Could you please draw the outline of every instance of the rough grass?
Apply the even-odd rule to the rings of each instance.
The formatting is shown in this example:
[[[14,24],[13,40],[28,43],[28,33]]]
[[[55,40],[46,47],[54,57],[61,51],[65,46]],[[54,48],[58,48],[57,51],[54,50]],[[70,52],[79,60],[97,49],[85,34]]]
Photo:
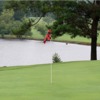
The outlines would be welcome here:
[[[0,100],[100,100],[100,61],[85,61],[83,62],[71,62],[63,63],[53,64],[53,82],[51,85],[50,80],[50,64],[42,65],[27,66],[23,67],[20,66],[18,67],[0,68]]]

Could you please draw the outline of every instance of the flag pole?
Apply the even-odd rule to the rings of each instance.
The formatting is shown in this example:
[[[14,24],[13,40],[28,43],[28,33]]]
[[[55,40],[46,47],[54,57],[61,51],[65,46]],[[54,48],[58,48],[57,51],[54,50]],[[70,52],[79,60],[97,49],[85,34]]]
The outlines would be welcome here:
[[[50,78],[51,76],[51,85],[53,83],[53,79],[52,76],[53,78],[52,71],[52,61],[51,63],[51,67],[50,65],[51,72],[49,73],[51,73]]]
[[[53,77],[52,68],[52,62],[53,64],[52,59],[52,49],[51,51],[51,59],[50,70],[50,81],[52,85],[53,81]],[[51,44],[51,39],[50,42]]]
[[[52,84],[53,83],[53,79],[52,79],[53,78],[53,75],[52,75],[53,73],[52,73],[52,63],[54,63],[52,62],[52,49],[51,49],[51,64],[50,64],[50,83]],[[46,36],[47,40],[48,40],[48,37],[51,44],[51,35],[50,34],[51,34],[51,29],[48,30],[48,35]],[[46,41],[44,40],[44,44]],[[47,37],[47,36],[49,36]]]

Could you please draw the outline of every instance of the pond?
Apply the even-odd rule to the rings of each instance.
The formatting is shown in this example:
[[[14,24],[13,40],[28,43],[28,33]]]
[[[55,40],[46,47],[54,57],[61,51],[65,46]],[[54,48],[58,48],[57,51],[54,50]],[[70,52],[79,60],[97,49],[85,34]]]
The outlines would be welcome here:
[[[63,62],[72,61],[91,60],[90,59],[90,46],[80,45],[76,44],[72,44],[68,43],[69,44],[58,42],[51,42],[53,41],[49,42],[49,40],[45,45],[42,41],[28,40],[6,40],[0,39],[0,64],[1,68],[3,66],[13,66],[24,65],[28,65],[41,64],[52,63],[52,56],[56,53],[58,53],[59,56]],[[98,61],[100,58],[100,47],[97,48],[98,52]]]

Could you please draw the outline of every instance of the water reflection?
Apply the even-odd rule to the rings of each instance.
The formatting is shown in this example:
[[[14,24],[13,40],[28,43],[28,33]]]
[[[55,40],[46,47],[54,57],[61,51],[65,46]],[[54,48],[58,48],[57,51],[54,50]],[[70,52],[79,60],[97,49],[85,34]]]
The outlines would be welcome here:
[[[54,53],[58,53],[62,61],[72,61],[85,60],[89,60],[90,58],[90,46],[85,46],[73,44],[67,44],[66,46],[66,43],[50,42],[48,42],[45,44],[44,45],[42,41],[26,40],[2,40],[1,38],[0,43],[0,66],[8,66],[25,65],[42,64],[47,63],[51,63],[52,61],[52,56]],[[100,53],[100,49],[98,46],[98,54]],[[100,58],[99,56],[98,59]]]

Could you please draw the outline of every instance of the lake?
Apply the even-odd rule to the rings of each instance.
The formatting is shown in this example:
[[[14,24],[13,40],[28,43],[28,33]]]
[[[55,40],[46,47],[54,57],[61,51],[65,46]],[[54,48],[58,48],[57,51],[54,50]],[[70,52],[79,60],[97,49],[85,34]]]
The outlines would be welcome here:
[[[45,45],[42,41],[28,40],[6,40],[0,39],[0,64],[1,68],[3,66],[13,66],[24,65],[28,65],[41,64],[52,63],[52,56],[56,53],[58,53],[59,56],[63,62],[71,61],[75,61],[90,60],[90,46],[80,45],[76,44],[72,44],[68,43],[69,44],[58,42],[51,42],[53,41],[49,42],[49,40]],[[100,47],[97,47],[98,55],[98,60],[100,60]]]

